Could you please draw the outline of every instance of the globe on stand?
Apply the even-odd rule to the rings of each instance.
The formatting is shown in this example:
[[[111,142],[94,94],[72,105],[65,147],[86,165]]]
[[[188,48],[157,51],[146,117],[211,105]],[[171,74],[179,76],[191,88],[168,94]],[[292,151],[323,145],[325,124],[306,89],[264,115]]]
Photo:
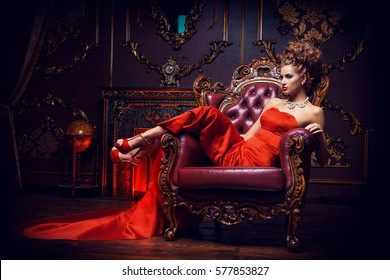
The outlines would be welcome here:
[[[91,145],[92,139],[96,137],[95,130],[93,126],[89,122],[85,120],[75,120],[68,124],[65,131],[65,136],[67,140],[67,144],[68,144],[73,153],[72,174],[72,193],[71,195],[73,199],[75,196],[76,181],[80,181],[80,174],[76,174],[77,167],[77,163],[76,159],[77,157],[77,153],[81,153],[87,149]]]
[[[71,141],[69,141],[72,146],[72,150],[74,148],[77,153],[85,151],[90,145],[92,140],[95,136],[95,130],[93,126],[87,121],[83,120],[75,120],[68,124],[65,131],[65,136]]]

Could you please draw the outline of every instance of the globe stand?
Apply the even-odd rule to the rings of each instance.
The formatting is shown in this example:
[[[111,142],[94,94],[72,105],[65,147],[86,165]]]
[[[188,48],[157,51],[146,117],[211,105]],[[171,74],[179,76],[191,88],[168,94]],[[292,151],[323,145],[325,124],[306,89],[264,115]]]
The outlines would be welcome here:
[[[82,120],[76,120],[68,125],[65,134],[67,139],[68,145],[67,144],[68,149],[65,162],[65,177],[62,184],[58,185],[61,189],[71,189],[71,198],[75,198],[76,194],[76,189],[97,189],[98,187],[97,183],[98,179],[98,145],[93,143],[92,140],[95,136],[94,129],[89,122]],[[81,176],[81,154],[91,146],[92,143],[95,148],[94,162],[94,172],[93,176]],[[69,178],[69,168],[68,155],[72,154],[71,167],[71,178]]]

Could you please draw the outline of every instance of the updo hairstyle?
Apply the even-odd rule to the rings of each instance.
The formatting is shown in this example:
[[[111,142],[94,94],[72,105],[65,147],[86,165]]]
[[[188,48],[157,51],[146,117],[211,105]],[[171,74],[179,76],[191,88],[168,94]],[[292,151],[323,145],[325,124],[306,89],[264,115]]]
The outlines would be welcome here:
[[[322,73],[321,53],[320,50],[308,42],[300,41],[288,42],[281,57],[281,65],[293,65],[297,69],[300,74],[306,74],[306,80],[305,87],[308,95],[312,96],[312,89],[320,82]]]

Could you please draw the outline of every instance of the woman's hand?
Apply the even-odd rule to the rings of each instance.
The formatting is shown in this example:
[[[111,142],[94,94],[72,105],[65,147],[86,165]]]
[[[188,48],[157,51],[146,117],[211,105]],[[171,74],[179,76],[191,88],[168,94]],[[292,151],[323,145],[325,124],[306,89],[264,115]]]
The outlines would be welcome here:
[[[312,123],[308,125],[305,128],[310,131],[317,137],[319,137],[319,136],[324,134],[322,127],[317,123]]]
[[[329,150],[328,150],[325,138],[325,134],[321,126],[317,123],[312,123],[304,127],[308,130],[311,131],[314,136],[318,139],[320,144],[319,147],[316,152],[317,156],[317,159],[321,166],[323,166],[327,164],[329,160],[330,154]]]

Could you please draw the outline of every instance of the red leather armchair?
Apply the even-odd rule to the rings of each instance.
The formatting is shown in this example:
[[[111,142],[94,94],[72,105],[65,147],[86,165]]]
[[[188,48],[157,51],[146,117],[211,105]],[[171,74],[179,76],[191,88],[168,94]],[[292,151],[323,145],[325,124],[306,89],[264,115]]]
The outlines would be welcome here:
[[[232,225],[247,221],[251,221],[259,219],[270,219],[281,213],[287,216],[286,244],[290,251],[298,250],[300,243],[296,233],[301,219],[310,175],[311,155],[317,146],[316,138],[307,130],[302,128],[290,130],[280,141],[280,165],[276,167],[260,168],[236,167],[221,167],[213,166],[203,151],[197,139],[189,134],[175,135],[168,133],[163,136],[161,141],[164,152],[163,164],[159,176],[159,185],[164,201],[163,207],[169,224],[165,232],[165,240],[175,240],[182,227],[182,220],[179,216],[178,208],[185,207],[192,213],[199,216],[212,218],[226,225]],[[208,77],[201,75],[194,81],[194,92],[199,106],[211,105],[217,107],[229,117],[241,133],[246,132],[258,117],[267,101],[273,97],[277,97],[280,93],[279,64],[263,57],[259,60],[253,60],[251,64],[241,66],[235,69],[230,86],[226,87],[219,83],[213,85]],[[327,90],[328,81],[325,76],[321,87],[317,90],[312,102],[319,105]]]

